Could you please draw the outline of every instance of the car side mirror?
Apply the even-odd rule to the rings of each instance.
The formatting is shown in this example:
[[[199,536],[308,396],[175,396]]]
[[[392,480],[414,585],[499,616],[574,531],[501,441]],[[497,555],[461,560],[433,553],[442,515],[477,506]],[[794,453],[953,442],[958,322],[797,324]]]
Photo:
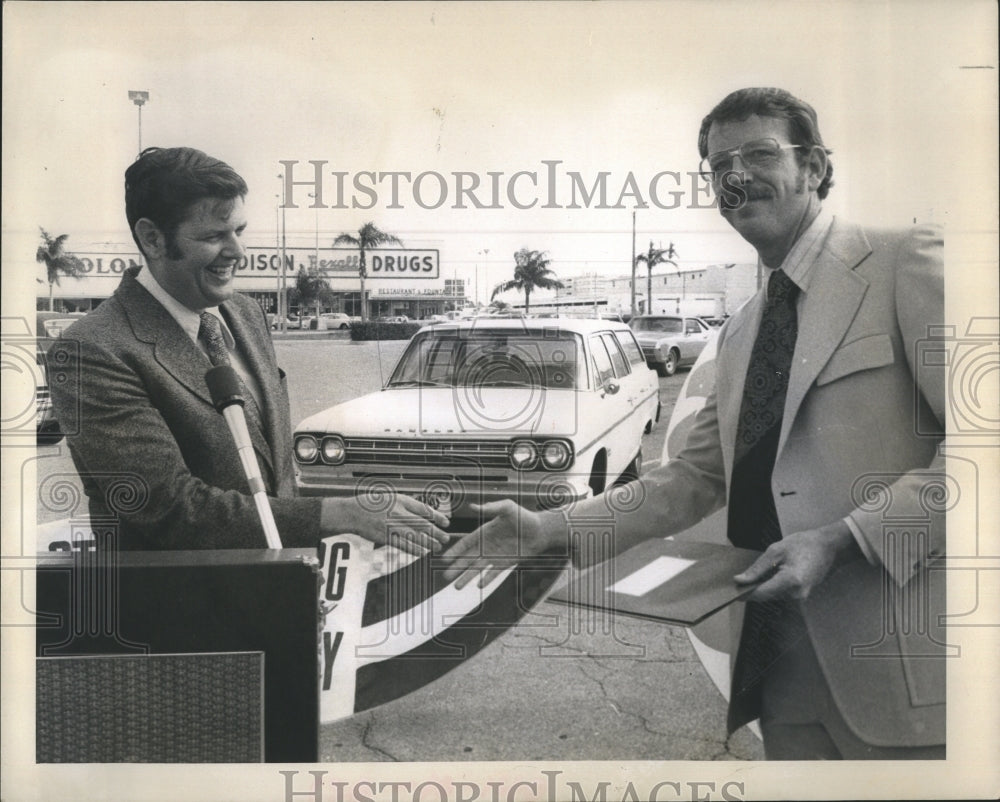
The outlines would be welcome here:
[[[620,384],[613,379],[608,379],[604,385],[604,391],[611,395],[616,394],[620,389]]]

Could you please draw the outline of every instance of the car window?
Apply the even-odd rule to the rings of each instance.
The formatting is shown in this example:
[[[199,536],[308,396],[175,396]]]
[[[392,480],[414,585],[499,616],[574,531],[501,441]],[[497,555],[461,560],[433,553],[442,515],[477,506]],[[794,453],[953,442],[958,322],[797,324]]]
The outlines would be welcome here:
[[[639,346],[634,336],[630,330],[616,330],[614,333],[622,349],[631,364],[645,364],[645,359]]]
[[[426,385],[473,387],[502,386],[538,386],[556,389],[572,389],[585,384],[580,357],[582,345],[578,336],[568,332],[547,332],[534,335],[521,331],[477,330],[472,332],[429,332],[414,338],[393,373],[387,386]]]
[[[703,329],[698,320],[692,319],[687,319],[685,322],[685,334],[697,334],[702,333]]]
[[[633,331],[646,332],[681,333],[683,330],[683,321],[679,318],[636,318],[632,320]]]
[[[611,332],[606,332],[601,335],[609,354],[617,377],[620,378],[627,376],[630,372],[630,368],[627,360],[619,345],[617,340]]]
[[[590,339],[595,371],[595,375],[597,380],[596,384],[598,388],[602,388],[606,381],[614,377],[614,368],[603,339],[600,336],[594,335]]]

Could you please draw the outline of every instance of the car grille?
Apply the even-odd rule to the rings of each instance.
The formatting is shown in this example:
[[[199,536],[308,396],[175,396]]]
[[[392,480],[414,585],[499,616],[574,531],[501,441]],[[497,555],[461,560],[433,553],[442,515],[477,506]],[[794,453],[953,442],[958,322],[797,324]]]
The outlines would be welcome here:
[[[360,438],[346,438],[346,463],[440,466],[466,466],[473,464],[483,467],[509,467],[507,441],[431,440],[407,440]]]
[[[656,355],[656,345],[642,345],[641,347],[643,355],[646,359],[654,359]]]

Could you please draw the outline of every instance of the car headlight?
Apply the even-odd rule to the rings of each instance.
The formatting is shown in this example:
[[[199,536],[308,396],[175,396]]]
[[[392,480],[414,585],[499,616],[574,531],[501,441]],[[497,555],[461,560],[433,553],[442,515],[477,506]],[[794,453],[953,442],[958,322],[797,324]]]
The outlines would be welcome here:
[[[512,466],[517,470],[531,470],[537,464],[538,458],[538,450],[536,444],[529,440],[521,440],[513,442],[510,452],[510,461]]]
[[[549,440],[543,444],[541,452],[541,459],[545,467],[550,470],[563,470],[569,465],[572,455],[571,448],[567,442],[560,440]]]
[[[336,465],[343,463],[346,457],[346,448],[343,439],[339,436],[331,436],[323,438],[321,449],[321,454],[323,461],[329,464]]]
[[[299,462],[308,464],[313,462],[317,459],[319,452],[319,448],[316,438],[311,435],[304,435],[296,438],[294,445],[294,451],[296,458]]]

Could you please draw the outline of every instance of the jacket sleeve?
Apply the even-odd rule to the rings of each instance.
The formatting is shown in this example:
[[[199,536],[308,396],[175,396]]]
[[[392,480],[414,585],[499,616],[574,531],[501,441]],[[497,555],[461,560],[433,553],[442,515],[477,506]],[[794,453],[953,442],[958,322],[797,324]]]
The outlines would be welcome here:
[[[603,494],[574,506],[567,516],[571,528],[575,518],[584,521],[606,519],[612,524],[612,553],[618,554],[648,539],[667,537],[689,528],[722,507],[726,501],[725,474],[718,426],[716,392],[713,385],[704,405],[698,412],[683,449],[666,463],[643,474],[640,480],[608,490]],[[575,565],[584,566],[607,558],[612,555],[573,548],[572,557]]]
[[[61,363],[49,369],[62,377],[51,385],[53,408],[67,435],[67,440],[94,514],[109,514],[120,523],[121,548],[184,549],[262,548],[267,546],[252,497],[247,492],[241,468],[221,418],[191,416],[186,422],[176,409],[168,409],[153,399],[135,355],[114,353],[92,337],[69,338],[57,352]],[[315,545],[319,538],[320,499],[270,499],[284,547]],[[186,439],[186,449],[202,448],[207,475],[223,477],[212,483],[193,474],[177,438]]]
[[[910,370],[914,380],[913,414],[914,436],[943,438],[946,422],[947,343],[945,339],[944,313],[943,243],[939,229],[919,226],[901,241],[896,261],[895,278],[896,317]],[[852,530],[864,539],[869,554],[874,556],[898,585],[904,585],[931,560],[946,554],[946,509],[955,502],[955,491],[947,475],[942,441],[931,464],[916,467],[890,482],[869,487],[858,505],[848,516]],[[888,538],[884,524],[889,514],[893,519],[918,523],[926,527],[927,536],[918,538],[901,531]]]

